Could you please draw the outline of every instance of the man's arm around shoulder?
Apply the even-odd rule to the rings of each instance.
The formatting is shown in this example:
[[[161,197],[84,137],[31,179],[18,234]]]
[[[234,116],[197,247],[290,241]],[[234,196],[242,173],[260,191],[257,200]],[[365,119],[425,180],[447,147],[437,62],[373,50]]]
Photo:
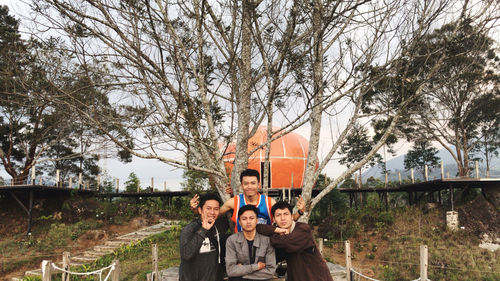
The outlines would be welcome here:
[[[271,225],[263,224],[257,224],[256,229],[257,233],[267,236],[270,236],[275,233],[275,231],[276,227]]]
[[[230,210],[232,210],[234,207],[234,197],[233,197],[229,199],[220,207],[219,214],[219,216],[223,214],[224,214]]]

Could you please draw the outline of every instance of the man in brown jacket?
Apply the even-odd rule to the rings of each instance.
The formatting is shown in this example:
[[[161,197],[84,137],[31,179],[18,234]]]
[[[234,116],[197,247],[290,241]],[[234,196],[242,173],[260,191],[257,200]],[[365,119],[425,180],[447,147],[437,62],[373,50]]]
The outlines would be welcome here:
[[[282,249],[288,254],[287,259],[287,281],[333,281],[329,270],[314,241],[311,229],[308,224],[299,222],[294,222],[292,218],[292,212],[293,208],[286,202],[281,201],[274,204],[271,211],[278,227],[267,225],[257,225],[257,232],[270,237],[271,245],[278,249]]]

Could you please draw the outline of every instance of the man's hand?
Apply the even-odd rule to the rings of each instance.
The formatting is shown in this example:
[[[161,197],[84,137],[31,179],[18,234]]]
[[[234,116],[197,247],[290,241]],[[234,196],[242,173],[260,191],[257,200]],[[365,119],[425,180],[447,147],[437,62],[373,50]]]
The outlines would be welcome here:
[[[258,264],[258,270],[264,269],[266,266],[266,264],[262,262],[259,261]]]
[[[275,233],[279,234],[280,235],[290,234],[289,233],[289,229],[286,229],[277,227],[276,229],[275,227]]]
[[[215,221],[214,219],[208,217],[208,215],[204,213],[201,214],[202,227],[207,230],[212,229],[210,228],[214,225]]]
[[[199,195],[197,194],[195,194],[193,198],[190,201],[190,207],[192,210],[196,210],[199,205]]]
[[[225,193],[231,195],[233,194],[233,191],[231,187],[231,184],[228,184],[225,189]]]
[[[299,197],[296,197],[297,202],[297,206],[298,210],[302,213],[304,213],[306,209],[306,205],[304,200],[300,194]]]

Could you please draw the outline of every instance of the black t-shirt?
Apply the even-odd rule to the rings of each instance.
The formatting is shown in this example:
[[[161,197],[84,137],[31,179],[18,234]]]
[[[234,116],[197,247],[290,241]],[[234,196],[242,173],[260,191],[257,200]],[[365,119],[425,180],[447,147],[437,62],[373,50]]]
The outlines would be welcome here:
[[[253,264],[255,260],[256,249],[254,249],[253,244],[254,241],[252,240],[247,240],[248,247],[249,251],[247,252],[249,252],[249,256],[250,264]]]

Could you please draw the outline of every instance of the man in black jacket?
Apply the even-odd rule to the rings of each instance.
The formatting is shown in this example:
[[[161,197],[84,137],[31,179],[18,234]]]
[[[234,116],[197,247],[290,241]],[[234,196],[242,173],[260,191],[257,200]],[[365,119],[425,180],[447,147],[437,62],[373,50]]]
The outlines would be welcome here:
[[[200,203],[198,209],[200,216],[182,229],[180,237],[180,248],[181,262],[179,270],[179,281],[216,281],[223,280],[224,257],[221,255],[224,251],[225,240],[223,239],[226,229],[221,228],[216,221],[220,210],[221,201],[216,194],[206,194],[200,197]]]

